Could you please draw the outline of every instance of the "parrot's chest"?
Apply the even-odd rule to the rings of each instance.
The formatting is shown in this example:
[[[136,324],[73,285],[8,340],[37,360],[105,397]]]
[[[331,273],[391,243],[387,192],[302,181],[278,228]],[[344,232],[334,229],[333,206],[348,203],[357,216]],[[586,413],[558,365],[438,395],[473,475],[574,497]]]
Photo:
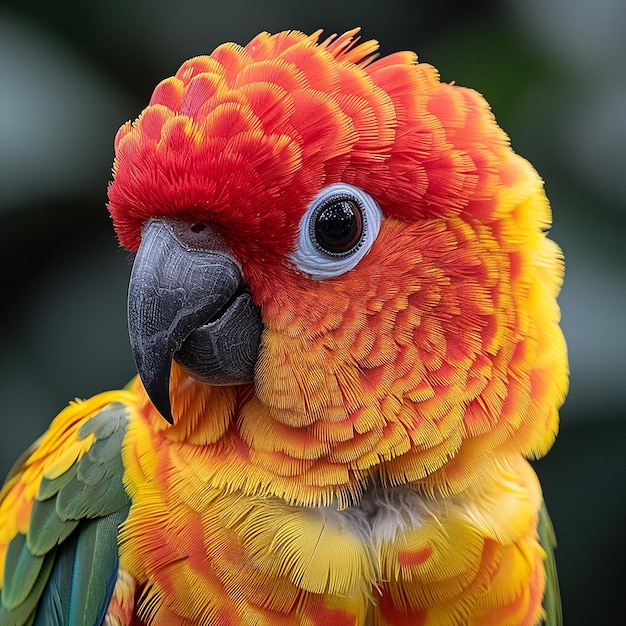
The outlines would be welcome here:
[[[308,612],[328,623],[366,624],[386,581],[397,581],[394,585],[404,585],[402,567],[429,567],[432,520],[438,517],[436,501],[427,500],[408,487],[374,488],[365,492],[356,507],[290,505],[285,499],[250,489],[245,481],[239,489],[231,487],[241,478],[232,448],[219,457],[202,447],[170,444],[161,433],[150,428],[148,420],[133,420],[124,450],[125,482],[133,504],[120,532],[120,567],[138,583],[138,610],[148,624],[253,624],[273,626],[280,616],[283,626],[306,623]]]
[[[426,498],[407,486],[366,490],[357,506],[295,506],[280,498],[257,490],[231,487],[240,479],[236,465],[228,465],[230,454],[219,467],[214,457],[198,456],[192,446],[176,447],[157,440],[152,448],[144,445],[151,432],[137,420],[129,426],[133,444],[124,447],[125,483],[132,500],[130,512],[120,531],[120,567],[137,582],[137,612],[150,626],[237,624],[265,626],[292,626],[317,623],[358,625],[407,623],[405,611],[412,612],[414,623],[424,623],[424,612],[435,605],[439,611],[444,603],[452,625],[462,609],[486,615],[502,606],[502,593],[520,594],[520,623],[532,623],[540,605],[542,551],[536,545],[536,512],[541,493],[531,467],[522,458],[494,464],[479,483],[454,496]],[[227,482],[215,468],[225,471]]]
[[[295,607],[303,592],[319,597],[351,597],[365,612],[374,587],[389,575],[391,554],[404,546],[404,532],[419,529],[426,510],[420,496],[406,488],[398,487],[389,490],[377,489],[365,493],[360,505],[339,510],[335,507],[305,507],[291,506],[277,499],[210,492],[204,500],[161,501],[162,510],[155,516],[157,503],[153,498],[149,517],[139,501],[134,504],[126,524],[128,528],[140,528],[144,538],[123,544],[120,565],[129,570],[138,581],[179,607],[186,606],[181,612],[195,615],[208,611],[211,605],[229,606],[237,598],[233,615],[261,607],[272,607],[282,613]]]

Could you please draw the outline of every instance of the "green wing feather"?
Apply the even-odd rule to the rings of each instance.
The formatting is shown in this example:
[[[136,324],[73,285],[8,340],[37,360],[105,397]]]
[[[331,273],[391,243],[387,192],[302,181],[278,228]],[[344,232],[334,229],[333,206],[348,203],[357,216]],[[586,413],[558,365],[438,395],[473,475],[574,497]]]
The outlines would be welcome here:
[[[122,483],[123,470],[121,447],[128,420],[127,408],[121,403],[115,402],[103,408],[82,424],[77,433],[79,441],[92,434],[95,438],[89,449],[59,477],[42,479],[31,512],[27,535],[18,533],[7,546],[3,587],[0,596],[0,624],[13,626],[62,624],[68,626],[100,625],[112,591],[117,569],[117,534],[119,526],[127,516],[130,502]]]
[[[54,558],[54,566],[46,582],[45,588],[37,603],[36,615],[40,624],[69,624],[69,603],[64,601],[67,582],[72,580],[74,565],[75,551],[77,543],[77,536],[72,536],[63,544],[63,548]]]
[[[556,547],[556,536],[545,503],[543,503],[540,510],[538,530],[540,543],[546,554],[544,564],[546,572],[546,587],[544,595],[543,604],[545,615],[544,626],[563,626],[563,621],[561,599],[554,551]]]

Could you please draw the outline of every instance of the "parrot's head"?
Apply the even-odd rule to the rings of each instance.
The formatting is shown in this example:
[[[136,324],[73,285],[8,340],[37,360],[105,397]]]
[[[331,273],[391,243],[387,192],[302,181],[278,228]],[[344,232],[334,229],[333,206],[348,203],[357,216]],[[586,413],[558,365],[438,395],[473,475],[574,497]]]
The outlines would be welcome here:
[[[567,364],[556,299],[563,275],[560,251],[544,234],[552,218],[539,176],[525,160],[514,153],[483,98],[474,91],[440,82],[435,69],[405,52],[376,59],[376,42],[357,43],[356,31],[323,40],[297,32],[259,35],[243,48],[231,43],[184,63],[176,74],[158,85],[146,110],[118,131],[109,207],[121,244],[136,252],[129,292],[129,320],[131,343],[141,380],[154,406],[169,422],[209,444],[223,438],[258,471],[251,480],[295,501],[308,503],[357,497],[366,484],[416,484],[428,491],[461,489],[497,451],[541,455],[551,446],[567,384]]]

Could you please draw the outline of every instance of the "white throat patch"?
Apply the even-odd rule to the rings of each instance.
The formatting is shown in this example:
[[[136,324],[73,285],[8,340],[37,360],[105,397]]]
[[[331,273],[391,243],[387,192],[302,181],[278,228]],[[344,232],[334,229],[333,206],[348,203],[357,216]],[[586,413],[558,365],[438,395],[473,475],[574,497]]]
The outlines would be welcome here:
[[[351,506],[340,510],[331,506],[322,508],[328,521],[346,527],[355,535],[360,537],[368,544],[378,544],[382,541],[393,541],[398,533],[403,531],[421,526],[425,518],[430,516],[424,500],[419,494],[409,488],[402,486],[388,488],[377,487],[370,489],[363,494],[359,506]]]

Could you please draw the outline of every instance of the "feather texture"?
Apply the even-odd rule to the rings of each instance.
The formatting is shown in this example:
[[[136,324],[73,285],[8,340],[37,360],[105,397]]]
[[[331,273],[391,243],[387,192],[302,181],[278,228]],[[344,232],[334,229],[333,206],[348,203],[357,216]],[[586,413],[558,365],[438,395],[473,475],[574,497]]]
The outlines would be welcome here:
[[[102,623],[117,574],[118,549],[117,540],[118,527],[127,515],[129,504],[122,482],[121,445],[128,419],[126,405],[114,401],[114,394],[104,394],[86,403],[71,406],[59,416],[36,450],[19,467],[11,489],[6,490],[0,506],[0,529],[3,537],[8,537],[4,559],[4,574],[0,599],[0,624],[60,624],[67,626]],[[24,506],[30,511],[26,534],[19,529],[19,521],[14,512]],[[17,494],[21,494],[21,505],[16,509],[6,508]],[[35,497],[24,497],[36,491]]]
[[[77,537],[73,536],[64,544],[58,555],[55,555],[54,564],[47,581],[45,589],[40,598],[34,621],[34,626],[64,626],[70,623],[69,615],[70,609],[70,604],[68,591],[71,587],[72,581],[75,550],[76,550]]]
[[[108,206],[121,244],[136,251],[147,220],[174,220],[200,237],[207,224],[232,255],[263,321],[253,382],[215,387],[195,379],[174,361],[168,382],[173,424],[163,421],[138,377],[122,391],[103,394],[63,410],[34,449],[21,460],[0,494],[1,623],[127,626],[324,626],[516,626],[561,625],[552,535],[538,480],[527,459],[544,455],[553,443],[568,382],[567,356],[556,299],[563,279],[563,255],[545,233],[552,217],[541,179],[528,162],[514,153],[483,98],[473,90],[441,82],[435,69],[406,51],[376,59],[377,42],[359,42],[357,30],[320,40],[321,33],[261,33],[245,46],[222,44],[212,54],[192,58],[157,86],[145,111],[119,129]],[[336,183],[357,187],[381,209],[383,219],[364,256],[344,273],[310,275],[293,264],[303,218],[320,191]]]
[[[195,381],[174,364],[169,388],[175,424],[163,425],[138,382],[139,419],[129,428],[124,458],[133,507],[122,529],[121,565],[146,584],[143,618],[154,624],[214,622],[379,624],[538,624],[546,579],[543,551],[536,535],[542,496],[533,472],[522,458],[544,455],[556,436],[559,409],[567,389],[567,359],[556,300],[563,274],[562,254],[544,233],[552,218],[541,180],[529,163],[514,153],[482,97],[474,91],[440,82],[434,69],[405,52],[374,60],[374,44],[356,45],[356,33],[318,43],[319,34],[261,34],[244,47],[226,43],[210,55],[191,59],[155,89],[148,108],[118,131],[109,207],[121,243],[136,250],[144,221],[156,217],[205,222],[217,229],[238,261],[263,318],[264,327],[253,386],[214,388]],[[288,263],[304,212],[319,190],[339,181],[356,186],[374,198],[384,215],[376,241],[353,269],[329,280],[313,280]],[[402,489],[411,514],[396,502],[388,509],[370,495],[377,489]],[[376,522],[351,513],[374,503]]]

